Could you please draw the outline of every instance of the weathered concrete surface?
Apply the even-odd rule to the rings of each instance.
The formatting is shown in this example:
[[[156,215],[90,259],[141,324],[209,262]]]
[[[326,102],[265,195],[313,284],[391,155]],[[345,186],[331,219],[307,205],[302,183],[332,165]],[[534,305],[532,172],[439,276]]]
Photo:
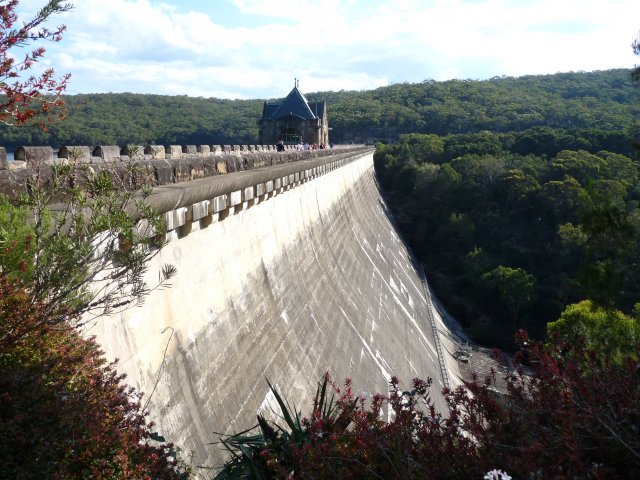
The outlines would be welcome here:
[[[109,357],[118,359],[131,384],[152,396],[149,409],[160,433],[186,450],[195,452],[195,465],[214,464],[220,459],[215,432],[235,432],[254,425],[256,412],[269,408],[268,379],[300,410],[307,411],[321,373],[329,370],[336,379],[352,376],[354,387],[364,395],[387,391],[389,376],[398,375],[407,385],[412,377],[433,377],[435,394],[443,385],[432,327],[427,318],[427,304],[421,283],[406,248],[392,226],[375,182],[371,153],[343,167],[253,205],[241,204],[231,208],[229,215],[203,228],[196,222],[189,235],[167,243],[149,270],[152,283],[162,263],[172,263],[179,269],[170,289],[153,292],[142,307],[102,321],[91,329]],[[451,384],[457,383],[456,361],[448,357]],[[443,342],[444,351],[451,351],[451,345]],[[438,329],[445,329],[438,316]],[[440,407],[443,400],[435,395]]]

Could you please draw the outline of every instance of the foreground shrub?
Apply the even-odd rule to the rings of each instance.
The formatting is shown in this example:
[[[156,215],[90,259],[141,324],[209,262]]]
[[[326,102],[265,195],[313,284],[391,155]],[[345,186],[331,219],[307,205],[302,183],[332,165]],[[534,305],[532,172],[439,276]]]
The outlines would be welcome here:
[[[569,357],[561,357],[553,347],[530,341],[522,331],[518,339],[525,348],[518,357],[521,364],[499,384],[505,386],[501,394],[496,387],[499,380],[495,374],[485,379],[475,379],[453,390],[443,390],[449,407],[445,415],[437,413],[429,396],[430,381],[414,380],[410,391],[402,391],[397,379],[392,379],[388,395],[376,395],[368,399],[354,397],[349,380],[340,388],[326,375],[320,385],[309,418],[293,412],[272,387],[281,411],[281,422],[273,423],[259,415],[256,433],[245,432],[221,440],[231,453],[231,458],[217,476],[217,480],[238,478],[365,479],[444,479],[495,478],[506,471],[504,477],[537,479],[556,478],[622,479],[640,477],[640,382],[637,363],[632,356],[621,362],[603,362],[597,372],[585,359],[592,353],[578,345]],[[327,393],[331,388],[336,399]]]
[[[5,277],[0,277],[0,461],[2,478],[23,479],[41,478],[56,479],[130,479],[181,478],[185,471],[174,458],[171,445],[152,443],[152,425],[147,421],[140,404],[141,394],[122,384],[123,376],[118,374],[113,363],[107,363],[94,341],[82,338],[67,322],[53,325],[43,320],[40,305],[32,303],[28,292]]]

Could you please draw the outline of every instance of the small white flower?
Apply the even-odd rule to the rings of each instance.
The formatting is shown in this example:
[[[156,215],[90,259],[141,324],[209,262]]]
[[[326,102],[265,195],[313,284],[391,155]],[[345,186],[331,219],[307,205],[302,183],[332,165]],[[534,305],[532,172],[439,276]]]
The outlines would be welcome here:
[[[495,469],[493,470],[488,472],[484,475],[483,480],[512,480],[512,479],[507,473],[500,470]]]

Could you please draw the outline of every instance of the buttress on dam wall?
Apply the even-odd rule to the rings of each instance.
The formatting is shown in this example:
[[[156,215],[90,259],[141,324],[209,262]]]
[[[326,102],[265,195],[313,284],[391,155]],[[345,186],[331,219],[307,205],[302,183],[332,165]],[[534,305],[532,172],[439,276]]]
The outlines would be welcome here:
[[[188,235],[170,240],[154,259],[148,274],[151,285],[162,265],[170,262],[178,268],[170,288],[152,291],[142,306],[97,321],[87,332],[96,336],[109,359],[119,358],[119,370],[127,375],[127,382],[143,392],[156,430],[188,454],[192,451],[195,465],[216,466],[222,459],[217,433],[235,433],[255,425],[255,413],[272,410],[276,404],[267,384],[267,378],[300,412],[309,413],[314,393],[323,373],[327,371],[339,382],[351,376],[356,393],[366,396],[388,391],[388,382],[394,374],[408,387],[413,377],[433,378],[432,396],[438,407],[444,410],[444,401],[438,393],[445,384],[452,387],[460,383],[457,361],[451,355],[457,346],[447,337],[445,325],[432,305],[411,256],[395,228],[377,186],[373,166],[373,153],[369,151],[344,165],[291,188],[232,207],[206,227],[196,222]]]

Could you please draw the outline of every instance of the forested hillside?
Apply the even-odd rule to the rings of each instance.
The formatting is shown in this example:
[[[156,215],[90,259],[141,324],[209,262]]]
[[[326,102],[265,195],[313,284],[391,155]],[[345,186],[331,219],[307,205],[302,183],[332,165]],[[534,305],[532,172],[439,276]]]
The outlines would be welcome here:
[[[410,92],[423,88],[430,96],[405,95],[421,105],[413,110],[424,112],[414,133],[400,135],[399,142],[379,143],[374,161],[381,184],[386,189],[401,227],[420,259],[427,264],[430,279],[449,310],[466,326],[474,338],[487,344],[510,348],[514,332],[524,326],[537,338],[545,338],[550,323],[571,314],[577,323],[587,324],[594,315],[586,305],[597,305],[640,318],[640,129],[637,124],[640,94],[628,70],[497,79],[486,82],[450,82],[388,87]],[[620,340],[612,330],[606,334],[613,346]]]
[[[640,117],[640,90],[632,88],[630,70],[621,69],[588,73],[572,73],[514,78],[495,78],[487,81],[453,80],[444,82],[428,81],[417,84],[397,84],[368,91],[319,92],[306,94],[310,101],[327,99],[331,138],[334,143],[396,141],[402,133],[431,133],[441,135],[487,131],[496,133],[521,132],[538,127],[561,129],[563,146],[568,141],[565,136],[584,137],[587,129],[589,138],[597,138],[603,148],[620,152],[628,146],[627,135],[633,119]],[[257,121],[261,117],[263,100],[227,100],[123,93],[119,94],[90,94],[67,96],[68,115],[66,120],[52,124],[47,133],[31,128],[12,128],[4,125],[0,126],[0,145],[10,148],[25,145],[172,144],[251,144],[257,142],[258,132]],[[289,92],[283,87],[282,97]]]
[[[196,98],[184,96],[167,96],[124,93],[120,94],[84,94],[64,97],[67,107],[67,119],[50,124],[47,133],[35,128],[16,128],[0,126],[0,144],[4,146],[37,145],[108,145],[147,144],[244,144],[255,143],[257,138],[257,122],[262,110],[262,101],[226,100]]]
[[[554,135],[562,135],[551,129],[535,130],[550,142],[528,143],[530,151],[508,134],[481,133],[457,135],[409,134],[393,145],[379,145],[375,155],[376,169],[382,185],[389,193],[399,224],[419,257],[426,263],[430,279],[450,311],[462,321],[476,339],[491,345],[510,346],[515,330],[525,327],[538,338],[544,338],[547,323],[556,321],[566,306],[588,298],[607,308],[617,308],[631,315],[639,315],[640,286],[640,163],[629,156],[589,147],[557,150],[554,146]]]
[[[484,131],[501,132],[520,131],[539,126],[564,129],[625,130],[640,111],[640,92],[633,87],[629,70],[620,69],[600,72],[560,73],[554,75],[495,78],[487,81],[453,80],[444,82],[426,81],[419,84],[398,84],[365,92],[323,93],[330,101],[330,118],[337,140],[379,140],[395,141],[402,133],[434,133],[440,135]]]

